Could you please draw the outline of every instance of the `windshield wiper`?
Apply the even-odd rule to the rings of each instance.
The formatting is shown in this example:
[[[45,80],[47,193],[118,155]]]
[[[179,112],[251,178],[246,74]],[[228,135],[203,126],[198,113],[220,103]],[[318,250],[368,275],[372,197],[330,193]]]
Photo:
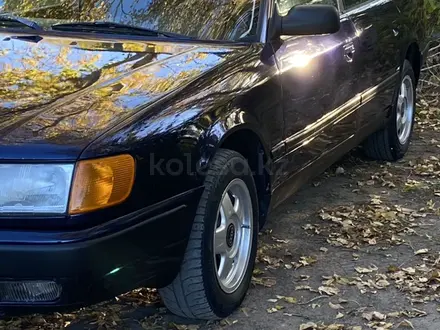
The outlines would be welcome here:
[[[160,33],[156,31],[128,25],[119,23],[109,22],[75,22],[71,23],[56,24],[51,26],[52,30],[69,31],[76,31],[93,32],[116,33],[125,33],[141,35],[156,36],[160,36]]]
[[[13,28],[17,27],[18,28],[22,27],[26,27],[30,28],[34,30],[43,30],[41,26],[39,26],[36,22],[23,18],[14,16],[10,14],[0,14],[0,27]]]
[[[126,24],[111,22],[103,22],[76,22],[70,23],[56,24],[51,26],[52,30],[65,31],[74,31],[102,33],[125,34],[142,36],[165,37],[185,39],[193,39],[190,37],[172,33],[165,33],[151,29],[133,26]]]

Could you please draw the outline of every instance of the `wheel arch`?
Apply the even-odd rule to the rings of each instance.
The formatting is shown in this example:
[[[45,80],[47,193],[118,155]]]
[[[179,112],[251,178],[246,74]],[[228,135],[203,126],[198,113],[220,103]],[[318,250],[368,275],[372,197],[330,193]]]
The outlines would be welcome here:
[[[226,118],[215,123],[207,133],[206,137],[210,142],[210,148],[203,157],[205,165],[208,166],[218,149],[222,148],[236,151],[246,158],[252,171],[257,189],[259,205],[260,225],[263,225],[267,216],[269,209],[271,197],[271,170],[272,160],[268,138],[263,127],[256,122],[253,117],[242,112],[233,112]],[[231,120],[234,119],[241,118],[238,120]]]
[[[404,60],[408,60],[411,64],[413,68],[415,74],[416,82],[418,83],[420,76],[423,62],[421,50],[419,45],[417,41],[413,40],[415,41],[410,42],[406,48],[402,58],[402,64]]]

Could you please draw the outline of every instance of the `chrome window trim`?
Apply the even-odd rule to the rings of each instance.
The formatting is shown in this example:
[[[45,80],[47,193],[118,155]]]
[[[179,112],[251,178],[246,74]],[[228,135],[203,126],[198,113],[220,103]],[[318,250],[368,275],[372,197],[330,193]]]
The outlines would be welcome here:
[[[343,13],[344,7],[344,5],[343,0],[337,0],[337,4],[339,12],[342,13]]]
[[[263,7],[262,5],[263,11],[260,10],[260,19],[259,17],[260,22],[259,35],[260,36],[259,41],[265,45],[268,41],[268,34],[269,22],[272,15],[272,8],[271,4],[272,4],[274,0],[264,0],[262,1]]]
[[[385,3],[392,2],[392,0],[368,0],[347,10],[345,8],[344,0],[337,0],[341,2],[342,8],[343,9],[341,12],[343,17],[352,15],[358,12],[362,12],[363,11],[373,4]]]

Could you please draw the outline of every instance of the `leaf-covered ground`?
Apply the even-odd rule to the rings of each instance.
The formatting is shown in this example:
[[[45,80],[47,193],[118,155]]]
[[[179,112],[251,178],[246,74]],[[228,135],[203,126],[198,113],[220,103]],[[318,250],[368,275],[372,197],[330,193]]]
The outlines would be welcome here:
[[[409,329],[440,330],[440,97],[440,47],[435,49],[422,78],[417,123],[412,145],[406,158],[396,163],[381,163],[366,159],[360,150],[355,150],[321,176],[315,179],[287,202],[272,213],[260,238],[257,267],[254,272],[253,284],[241,309],[226,320],[212,323],[188,321],[168,314],[154,290],[139,289],[108,302],[68,314],[35,315],[26,317],[0,320],[0,329],[179,329],[292,329],[309,330]]]

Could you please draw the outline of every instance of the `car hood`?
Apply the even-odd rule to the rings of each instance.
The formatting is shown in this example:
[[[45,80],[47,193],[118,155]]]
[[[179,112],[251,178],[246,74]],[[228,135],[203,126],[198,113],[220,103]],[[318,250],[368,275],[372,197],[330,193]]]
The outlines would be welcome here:
[[[139,111],[159,102],[167,96],[205,73],[228,58],[230,53],[237,51],[241,48],[210,43],[202,44],[183,42],[126,41],[105,39],[95,40],[91,39],[54,36],[12,36],[1,32],[0,37],[0,159],[77,159],[83,149],[99,136],[126,118]]]

